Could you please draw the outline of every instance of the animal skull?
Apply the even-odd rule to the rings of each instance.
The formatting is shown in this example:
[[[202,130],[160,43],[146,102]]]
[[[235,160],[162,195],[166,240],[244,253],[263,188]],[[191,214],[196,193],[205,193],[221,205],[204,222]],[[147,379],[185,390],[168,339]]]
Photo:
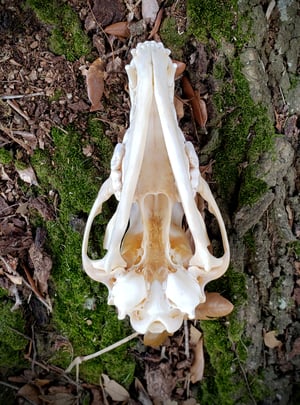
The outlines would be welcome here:
[[[204,289],[207,283],[224,275],[229,263],[229,247],[225,227],[219,209],[205,180],[201,177],[197,155],[192,144],[185,141],[183,134],[178,125],[173,101],[174,93],[174,77],[176,66],[169,57],[170,51],[164,48],[162,44],[152,41],[138,44],[136,49],[132,51],[133,59],[126,67],[129,80],[129,88],[131,101],[130,124],[122,143],[116,145],[111,162],[111,174],[101,187],[88,218],[83,240],[82,254],[83,266],[87,274],[93,279],[106,285],[109,291],[108,303],[117,307],[119,319],[129,315],[132,326],[137,332],[159,334],[165,331],[173,333],[180,328],[184,318],[195,319],[195,308],[206,300]],[[89,235],[94,218],[101,213],[103,203],[114,194],[119,202],[115,213],[107,225],[104,241],[104,248],[108,251],[102,259],[92,260],[87,253]],[[224,255],[217,258],[209,250],[210,243],[203,218],[196,205],[195,198],[197,193],[207,202],[209,210],[217,219],[222,238]],[[187,229],[182,227],[183,217],[187,224]]]

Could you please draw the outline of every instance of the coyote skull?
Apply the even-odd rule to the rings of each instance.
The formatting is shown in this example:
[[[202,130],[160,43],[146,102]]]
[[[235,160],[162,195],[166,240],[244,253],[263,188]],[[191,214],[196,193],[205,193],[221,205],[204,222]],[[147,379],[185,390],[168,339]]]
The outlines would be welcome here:
[[[122,143],[116,145],[111,162],[111,174],[101,187],[88,218],[83,240],[82,257],[84,269],[91,278],[106,285],[109,291],[108,303],[117,307],[119,319],[129,315],[133,328],[141,334],[150,333],[158,334],[164,332],[173,333],[180,328],[184,318],[195,319],[195,308],[206,300],[204,289],[207,283],[223,275],[229,265],[229,247],[225,227],[219,209],[205,180],[201,177],[197,155],[192,144],[185,141],[183,134],[178,125],[173,101],[174,93],[174,77],[176,66],[169,57],[170,51],[164,48],[161,43],[147,42],[136,45],[136,49],[132,51],[133,59],[126,67],[129,80],[129,88],[131,101],[130,124]],[[118,206],[107,226],[104,240],[105,256],[101,259],[93,260],[87,255],[89,235],[94,218],[101,213],[103,203],[114,194],[118,201]],[[210,243],[203,218],[196,205],[195,198],[197,193],[207,202],[209,211],[214,215],[218,223],[222,239],[224,253],[222,257],[215,257],[209,250]],[[186,226],[182,226],[184,218]]]

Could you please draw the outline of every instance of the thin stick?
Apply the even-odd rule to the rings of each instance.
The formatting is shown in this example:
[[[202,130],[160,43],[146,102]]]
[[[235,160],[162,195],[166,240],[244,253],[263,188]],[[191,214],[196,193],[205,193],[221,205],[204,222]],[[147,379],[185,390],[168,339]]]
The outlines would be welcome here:
[[[29,116],[24,112],[23,112],[17,104],[17,103],[8,99],[6,101],[9,106],[13,109],[20,115],[28,122],[30,122],[31,121]]]
[[[124,344],[137,337],[138,333],[136,332],[107,347],[101,350],[86,356],[79,356],[74,359],[69,366],[65,371],[67,373],[71,372],[71,371],[75,365],[76,366],[76,372],[77,370],[77,368],[82,362],[90,360],[100,356]],[[76,375],[79,371],[79,369],[76,373]],[[77,379],[77,374],[76,377]]]
[[[38,93],[22,94],[15,95],[11,94],[7,95],[2,95],[1,94],[0,99],[5,100],[18,99],[30,97],[41,96],[45,95],[45,93],[43,92],[36,92]]]
[[[185,345],[185,354],[187,359],[189,359],[189,337],[188,324],[187,320],[184,320],[184,329]]]
[[[25,280],[24,277],[20,276],[18,272],[13,269],[10,265],[4,258],[5,257],[0,256],[1,261],[3,262],[6,267],[8,273],[13,275],[17,277],[21,277],[22,283],[32,291],[40,302],[47,308],[49,312],[52,312],[52,308],[51,303],[48,303],[40,294],[37,290],[37,289],[30,285],[30,283]],[[5,275],[5,270],[4,273]]]

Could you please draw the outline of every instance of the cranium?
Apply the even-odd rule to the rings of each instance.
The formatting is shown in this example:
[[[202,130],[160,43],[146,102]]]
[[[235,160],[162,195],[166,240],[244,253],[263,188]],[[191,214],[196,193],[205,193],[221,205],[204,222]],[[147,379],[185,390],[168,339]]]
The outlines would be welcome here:
[[[174,95],[174,77],[176,66],[169,57],[170,51],[164,48],[162,44],[152,41],[139,44],[132,52],[133,58],[130,64],[126,66],[131,101],[130,124],[122,143],[116,145],[111,162],[111,174],[101,187],[88,218],[83,240],[82,257],[84,270],[93,279],[106,285],[109,291],[108,303],[117,307],[119,319],[129,315],[133,328],[141,334],[150,333],[158,334],[164,332],[173,333],[179,329],[185,318],[194,319],[196,306],[206,301],[205,288],[207,283],[223,275],[229,265],[229,247],[224,223],[218,207],[207,183],[200,174],[198,158],[192,144],[186,141],[178,125],[173,101]],[[117,209],[107,226],[104,240],[105,256],[101,259],[93,260],[87,255],[89,234],[95,217],[101,213],[103,203],[114,194],[118,201]],[[210,243],[205,223],[195,201],[197,192],[207,202],[209,211],[215,216],[220,229],[224,254],[216,258],[209,250]],[[185,218],[186,227],[182,225]]]

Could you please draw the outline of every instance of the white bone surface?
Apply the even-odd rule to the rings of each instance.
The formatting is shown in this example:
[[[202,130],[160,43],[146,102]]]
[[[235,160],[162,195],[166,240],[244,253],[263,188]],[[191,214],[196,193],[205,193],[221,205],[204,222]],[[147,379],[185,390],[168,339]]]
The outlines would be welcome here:
[[[133,59],[126,68],[129,80],[129,88],[131,101],[130,124],[122,143],[116,146],[111,162],[111,174],[100,189],[89,216],[84,234],[82,252],[83,267],[91,278],[106,285],[109,290],[108,303],[117,307],[120,320],[129,315],[133,328],[140,333],[160,333],[165,330],[173,334],[181,325],[184,318],[194,319],[196,306],[205,301],[205,284],[224,275],[229,263],[229,247],[223,219],[208,185],[200,175],[198,158],[191,142],[186,142],[177,122],[174,104],[174,77],[176,66],[169,57],[170,51],[164,48],[162,44],[152,41],[138,44],[136,49],[132,51]],[[93,260],[87,255],[89,235],[94,218],[101,213],[103,203],[114,194],[119,202],[115,213],[107,225],[104,241],[105,255],[102,259]],[[209,250],[210,243],[203,218],[196,205],[195,196],[198,192],[207,203],[209,211],[214,215],[218,223],[221,234],[224,252],[222,257],[215,257]],[[182,228],[183,217],[188,227]]]

